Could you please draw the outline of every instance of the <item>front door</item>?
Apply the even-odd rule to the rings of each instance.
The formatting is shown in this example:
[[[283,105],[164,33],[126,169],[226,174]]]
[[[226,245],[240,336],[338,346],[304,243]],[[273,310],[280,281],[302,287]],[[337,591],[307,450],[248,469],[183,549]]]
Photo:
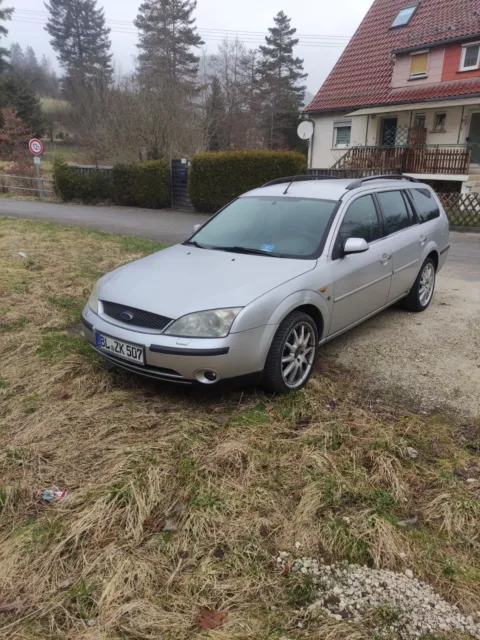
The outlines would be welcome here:
[[[329,335],[334,335],[382,308],[387,302],[393,272],[392,247],[390,238],[384,238],[376,205],[371,195],[358,197],[348,208],[344,217],[333,249],[331,267],[332,280],[334,285],[334,297],[333,314]],[[342,256],[341,248],[345,241],[352,237],[365,239],[369,244],[369,249],[364,253]]]
[[[396,142],[398,122],[398,118],[386,118],[382,120],[381,139],[381,146],[388,147],[392,147],[396,146]]]
[[[472,150],[471,163],[480,165],[480,113],[473,113],[472,116],[468,141],[472,146]]]

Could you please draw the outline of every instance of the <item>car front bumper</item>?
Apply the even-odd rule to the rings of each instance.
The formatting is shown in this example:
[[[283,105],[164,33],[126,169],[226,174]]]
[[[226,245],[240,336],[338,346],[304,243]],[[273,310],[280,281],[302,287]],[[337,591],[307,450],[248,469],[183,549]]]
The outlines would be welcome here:
[[[269,349],[277,328],[275,325],[269,325],[238,333],[232,333],[222,339],[180,339],[176,337],[140,332],[113,324],[93,312],[87,305],[83,311],[81,317],[85,335],[92,348],[107,361],[121,368],[146,377],[187,385],[195,383],[211,385],[227,379],[248,377],[259,378],[264,368]],[[145,366],[130,362],[98,348],[96,344],[96,332],[136,345],[145,347]],[[216,376],[214,382],[205,377],[205,372],[213,372]]]

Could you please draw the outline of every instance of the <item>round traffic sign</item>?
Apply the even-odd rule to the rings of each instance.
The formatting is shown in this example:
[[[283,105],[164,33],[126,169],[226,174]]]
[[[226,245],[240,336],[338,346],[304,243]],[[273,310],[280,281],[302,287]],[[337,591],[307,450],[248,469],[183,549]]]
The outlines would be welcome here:
[[[29,143],[29,147],[30,151],[33,155],[37,156],[41,155],[44,151],[44,146],[42,142],[40,140],[36,139],[32,139]]]

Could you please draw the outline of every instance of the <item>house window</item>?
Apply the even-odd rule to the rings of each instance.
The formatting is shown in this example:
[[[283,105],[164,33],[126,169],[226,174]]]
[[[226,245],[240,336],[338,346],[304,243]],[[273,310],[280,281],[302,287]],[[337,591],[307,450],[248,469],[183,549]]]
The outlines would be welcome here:
[[[351,121],[344,121],[340,122],[334,122],[334,147],[339,148],[345,148],[350,145],[351,137]]]
[[[424,51],[411,55],[411,62],[410,79],[420,78],[427,77],[429,55],[428,51]]]
[[[435,116],[434,127],[433,132],[438,133],[442,133],[446,131],[446,117],[447,117],[446,113],[436,113]]]
[[[426,115],[424,114],[417,114],[415,117],[414,124],[414,128],[422,128],[422,129],[426,127]]]
[[[418,7],[417,3],[416,5],[409,6],[401,9],[397,15],[391,27],[392,28],[399,28],[408,25],[416,11]]]
[[[460,71],[466,71],[475,70],[479,69],[480,63],[480,43],[474,43],[467,45],[462,46],[462,53]]]

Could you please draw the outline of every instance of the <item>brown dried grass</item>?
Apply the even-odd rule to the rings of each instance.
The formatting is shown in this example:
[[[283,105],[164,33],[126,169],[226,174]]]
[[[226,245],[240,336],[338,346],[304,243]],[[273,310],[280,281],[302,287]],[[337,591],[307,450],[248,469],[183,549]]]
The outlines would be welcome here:
[[[480,608],[478,541],[474,530],[479,491],[454,475],[458,464],[478,465],[474,453],[457,439],[458,427],[451,417],[429,418],[365,394],[354,378],[328,362],[306,391],[284,398],[271,398],[252,390],[207,394],[148,383],[130,376],[106,372],[95,357],[68,331],[96,276],[152,249],[155,245],[76,229],[0,218],[0,603],[20,599],[25,605],[24,613],[0,615],[0,636],[12,638],[160,638],[180,640],[203,635],[196,625],[202,607],[229,612],[219,629],[208,632],[216,640],[255,638],[328,638],[363,639],[367,631],[329,622],[305,621],[304,629],[298,628],[299,613],[290,603],[285,578],[276,570],[275,553],[301,542],[301,553],[401,570],[415,566],[416,574],[432,583],[441,594],[471,611]],[[68,489],[68,498],[47,505],[39,499],[43,488]],[[420,517],[417,529],[400,529],[395,522],[413,515]],[[418,461],[404,456],[406,445],[418,448]],[[167,521],[176,530],[164,532]]]

